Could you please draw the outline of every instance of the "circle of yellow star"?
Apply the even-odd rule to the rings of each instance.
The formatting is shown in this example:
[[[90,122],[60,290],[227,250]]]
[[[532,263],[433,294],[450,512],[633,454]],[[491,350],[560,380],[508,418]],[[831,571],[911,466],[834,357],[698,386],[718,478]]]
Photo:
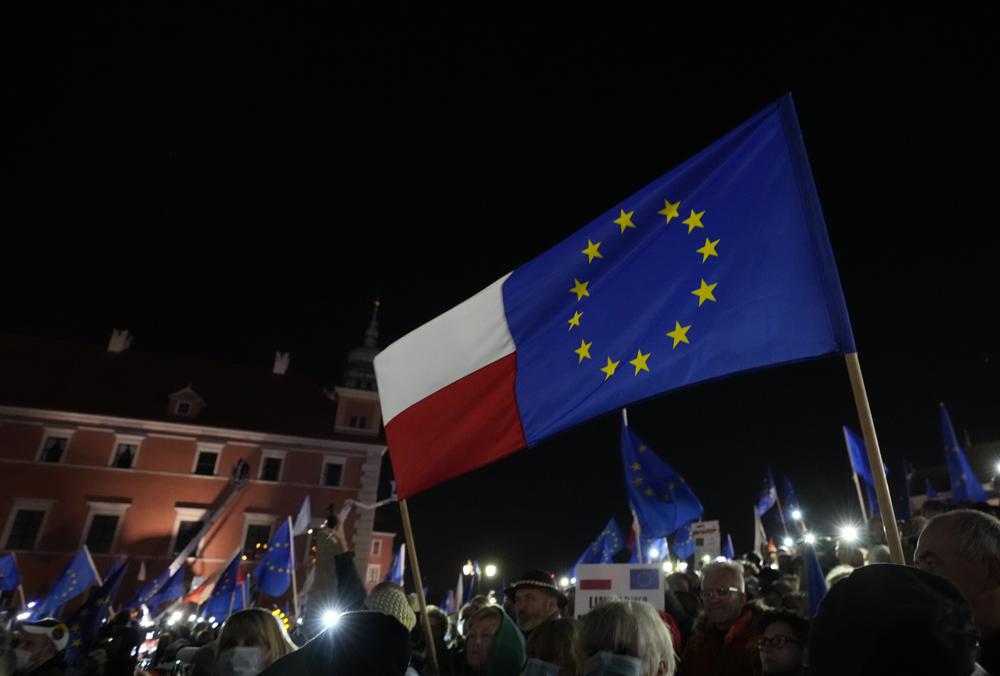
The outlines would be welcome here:
[[[681,342],[689,344],[689,341],[686,334],[691,327],[691,324],[683,327],[675,320],[675,329],[672,331],[665,334],[673,339],[673,348],[675,349]]]
[[[574,278],[575,286],[568,291],[577,295],[577,301],[579,302],[583,296],[589,297],[590,295],[588,289],[589,281],[581,282]]]
[[[696,212],[692,209],[690,212],[690,216],[681,223],[687,224],[689,228],[688,232],[689,234],[696,228],[705,228],[701,221],[702,216],[706,213],[704,210],[700,212]]]
[[[588,256],[588,263],[592,262],[594,258],[603,258],[603,255],[599,251],[600,242],[594,243],[588,238],[588,247],[580,252]]]
[[[634,471],[638,471],[641,467],[640,463],[636,462],[631,466]]]
[[[716,247],[721,240],[719,239],[712,241],[710,239],[706,238],[704,246],[696,250],[699,253],[703,254],[703,263],[706,262],[709,257],[713,256],[718,257]]]
[[[645,495],[651,497],[655,495],[655,491],[650,487],[648,487],[645,491]]]
[[[699,298],[699,308],[707,299],[716,303],[716,298],[714,297],[713,292],[718,283],[707,284],[704,279],[701,279],[701,284],[700,288],[693,291],[691,293]]]
[[[620,209],[620,216],[612,222],[620,225],[621,229],[621,234],[623,234],[627,228],[634,228],[636,227],[632,221],[632,217],[635,211],[626,212],[622,209]]]
[[[574,327],[580,327],[580,319],[582,316],[582,311],[577,311],[569,321],[568,319],[569,327],[570,332]]]
[[[573,351],[579,355],[579,359],[578,363],[582,362],[584,358],[590,359],[591,357],[589,350],[592,345],[592,342],[588,343],[582,340],[581,341],[581,346]]]
[[[610,357],[608,357],[606,366],[600,369],[601,372],[605,373],[605,381],[609,379],[615,372],[617,368],[621,361],[612,361]]]
[[[656,213],[666,216],[666,222],[668,225],[671,220],[679,215],[678,209],[681,203],[679,200],[677,203],[672,203],[668,200],[664,199],[665,207]]]
[[[638,477],[632,481],[637,486],[641,485],[643,483],[644,479],[642,477]]]
[[[651,353],[642,354],[641,349],[637,351],[637,357],[629,362],[631,364],[635,367],[635,371],[634,375],[638,375],[641,370],[649,372],[649,369],[647,365],[647,361]]]

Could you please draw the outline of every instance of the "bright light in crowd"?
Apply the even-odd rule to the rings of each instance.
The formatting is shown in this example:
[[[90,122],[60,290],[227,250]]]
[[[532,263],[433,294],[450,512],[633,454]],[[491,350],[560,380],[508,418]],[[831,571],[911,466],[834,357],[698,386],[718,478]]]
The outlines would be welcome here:
[[[16,616],[17,620],[21,621],[25,620],[29,618],[31,614],[30,612],[23,612]]]
[[[573,576],[570,580],[571,585],[576,585],[577,581],[578,580],[574,577]]]
[[[728,560],[725,556],[721,555],[715,558],[715,561],[719,562],[723,562]]]
[[[672,573],[674,567],[672,561],[668,560],[663,561],[662,567],[664,571],[668,573]]]
[[[801,510],[795,508],[792,512],[792,518],[797,521],[802,519],[802,514]]]
[[[794,544],[794,540],[790,537],[785,537],[783,540],[783,544],[784,546],[789,548],[793,546]]]
[[[463,575],[470,576],[473,574],[473,567],[470,561],[462,567],[462,571]]]
[[[815,544],[816,540],[816,536],[811,533],[806,533],[803,538],[805,543],[810,545]]]
[[[660,555],[659,550],[655,547],[651,547],[649,550],[649,557],[651,560],[655,559],[659,559]]]
[[[489,564],[485,566],[484,571],[487,577],[494,577],[497,571],[497,567],[493,564]]]
[[[192,623],[196,622],[197,618],[197,614],[190,614],[188,620],[191,624]]]
[[[170,619],[176,622],[181,620],[183,616],[181,611],[174,611],[171,615]]]
[[[688,565],[686,561],[681,561],[677,566],[678,571],[682,573],[686,573],[688,569]]]
[[[712,557],[710,555],[706,554],[701,557],[701,560],[703,564],[707,564],[711,562],[712,561]]]
[[[214,622],[211,624],[211,628],[216,629],[214,628],[218,628],[219,624],[218,622]]]
[[[172,626],[178,621],[174,618],[172,617],[168,619],[166,624],[169,626]]]
[[[216,618],[213,616],[212,616],[208,618],[208,622],[210,623],[214,623],[216,622]]]
[[[564,576],[562,577],[561,577],[559,582],[559,586],[563,588],[566,588],[570,586],[570,581],[568,577]]]
[[[326,610],[322,615],[322,622],[325,628],[328,628],[335,625],[339,621],[341,613],[337,611],[333,610]]]
[[[35,607],[37,603],[36,601],[30,601],[32,602],[28,602],[26,607],[29,609],[31,609]]]
[[[858,528],[853,525],[845,525],[840,527],[840,535],[841,539],[848,543],[856,541],[858,538]]]
[[[297,624],[301,625],[303,622],[304,621],[302,617],[299,617],[297,620]]]

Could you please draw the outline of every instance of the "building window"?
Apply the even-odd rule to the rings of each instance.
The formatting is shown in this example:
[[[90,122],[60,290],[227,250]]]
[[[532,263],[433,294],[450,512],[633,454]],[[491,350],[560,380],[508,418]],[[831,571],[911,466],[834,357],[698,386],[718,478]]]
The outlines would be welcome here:
[[[203,521],[199,521],[180,520],[172,553],[174,555],[180,553],[191,541],[194,536],[199,532],[203,525]]]
[[[370,564],[367,566],[366,583],[375,584],[381,582],[381,564]]]
[[[244,554],[251,559],[256,559],[266,553],[271,533],[271,529],[270,525],[264,524],[248,524],[244,544]]]
[[[194,469],[194,473],[200,475],[213,476],[216,472],[216,467],[219,455],[217,452],[205,451],[199,451],[198,454],[196,464]]]
[[[55,463],[60,463],[68,442],[68,437],[49,436],[45,438],[40,459],[42,462]]]
[[[179,415],[186,416],[191,415],[191,406],[190,402],[182,401],[177,401],[175,408],[175,413]]]
[[[119,516],[110,514],[94,514],[92,518],[89,531],[86,540],[86,544],[91,553],[110,553],[113,545],[119,522]]]
[[[45,515],[45,510],[21,509],[16,512],[6,543],[5,550],[29,550],[34,549]]]
[[[379,557],[381,554],[381,548],[382,543],[380,539],[374,538],[371,543],[371,557]]]
[[[363,416],[351,415],[349,421],[349,427],[353,428],[366,429],[367,427],[367,417]]]
[[[134,463],[138,448],[137,444],[129,443],[120,443],[116,445],[112,466],[118,468],[132,468]]]
[[[338,460],[334,461],[328,460],[324,463],[322,482],[324,486],[340,486],[343,472],[343,461]]]
[[[282,458],[273,456],[265,456],[263,459],[260,474],[260,479],[266,481],[279,481],[281,472]]]

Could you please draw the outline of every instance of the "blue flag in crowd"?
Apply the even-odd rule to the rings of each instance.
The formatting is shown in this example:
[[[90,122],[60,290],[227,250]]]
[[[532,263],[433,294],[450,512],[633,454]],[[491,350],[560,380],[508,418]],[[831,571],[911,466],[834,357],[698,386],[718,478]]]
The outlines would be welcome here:
[[[897,518],[909,521],[912,517],[912,512],[910,488],[910,481],[912,477],[913,469],[909,462],[904,459],[902,463],[902,472],[898,481],[895,494],[896,499],[894,505]]]
[[[820,604],[827,590],[825,578],[814,549],[812,546],[806,545],[804,550],[807,584],[808,616],[810,620],[815,617]]]
[[[121,561],[113,566],[102,585],[94,592],[88,600],[68,621],[69,639],[65,655],[66,664],[71,664],[80,656],[88,652],[93,644],[104,621],[108,619],[110,609],[116,597],[126,569],[125,561]]]
[[[868,459],[866,446],[862,437],[846,426],[843,427],[852,469],[861,479],[864,484],[869,508],[872,516],[880,515],[880,510],[874,486],[874,479]],[[883,467],[884,473],[888,474],[887,469]]]
[[[8,591],[16,589],[21,583],[20,576],[14,554],[11,553],[0,557],[0,591]]]
[[[727,533],[725,541],[722,548],[721,555],[730,560],[735,559],[735,554],[731,536],[731,535]]]
[[[963,501],[986,502],[988,497],[980,482],[976,477],[959,444],[956,436],[946,406],[941,402],[940,408],[947,466],[952,494],[952,502],[957,503]]]
[[[763,485],[759,494],[756,507],[757,516],[762,516],[772,508],[777,503],[777,492],[770,469],[764,479]]]
[[[50,616],[55,616],[59,608],[88,590],[91,585],[100,584],[100,580],[95,570],[86,546],[83,546],[67,566],[45,596],[31,611],[30,620],[35,620]]]
[[[152,614],[156,615],[160,608],[163,604],[181,598],[185,592],[185,567],[182,563],[177,570],[159,590],[145,603]]]
[[[685,525],[677,530],[672,539],[671,550],[674,555],[681,559],[687,559],[694,555],[695,551],[695,542],[690,531],[690,525]]]
[[[926,496],[927,500],[937,500],[938,496],[937,492],[933,487],[929,480],[930,479],[925,479],[925,488]]]
[[[669,555],[669,548],[666,537],[652,538],[640,537],[641,544],[637,547],[633,547],[633,553],[630,559],[631,563],[639,563],[638,551],[641,548],[643,562],[648,563],[653,563],[660,562]]]
[[[287,518],[282,524],[269,543],[267,552],[257,565],[254,571],[254,577],[258,590],[271,596],[276,597],[283,595],[288,589],[291,583],[292,543],[292,537]]]
[[[608,523],[598,536],[577,560],[577,564],[612,563],[614,555],[621,551],[624,547],[624,537],[615,519],[611,518]]]
[[[623,423],[621,435],[621,446],[628,498],[643,537],[652,538],[669,536],[683,525],[699,519],[703,513],[702,504],[678,472],[663,460]]]
[[[405,541],[400,546],[398,551],[394,558],[392,566],[385,576],[384,580],[389,581],[404,587],[405,561]]]
[[[783,478],[783,487],[782,506],[786,513],[786,517],[791,517],[792,512],[800,509],[797,497],[791,481],[786,474]]]
[[[160,589],[165,587],[169,582],[171,575],[170,570],[168,565],[156,578],[147,582],[138,593],[126,606],[130,608],[137,608],[141,605],[149,606],[150,602]]]
[[[242,553],[237,553],[234,558],[221,573],[209,598],[203,607],[200,614],[204,618],[214,617],[220,622],[228,616],[236,604],[236,596],[241,594],[238,586],[240,575],[240,566]]]
[[[458,609],[455,606],[455,595],[454,590],[449,589],[440,606],[443,611],[448,614],[456,613]]]

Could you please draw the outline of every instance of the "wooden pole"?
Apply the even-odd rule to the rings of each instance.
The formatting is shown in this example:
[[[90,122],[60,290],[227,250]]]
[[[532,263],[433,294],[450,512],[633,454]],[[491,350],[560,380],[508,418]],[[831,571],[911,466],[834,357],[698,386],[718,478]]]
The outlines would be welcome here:
[[[297,623],[299,616],[299,604],[295,566],[294,545],[294,541],[291,516],[287,520],[289,532],[289,569],[291,573],[292,595],[295,619]]]
[[[857,353],[846,353],[845,357],[855,401],[867,449],[869,464],[875,485],[876,494],[882,517],[883,526],[893,562],[905,566],[904,556],[888,485],[884,471],[884,464],[882,459]]]
[[[778,496],[778,491],[777,487],[773,483],[773,475],[772,478],[772,486],[774,486],[775,492],[775,497],[776,505],[778,509],[779,518],[782,526],[785,537],[789,537],[786,523],[781,502]]]
[[[866,522],[869,518],[861,488],[859,478],[857,473],[854,469],[854,463],[850,448],[850,441],[848,437],[848,430],[844,428],[845,447],[849,456],[849,463],[852,469],[852,475],[856,490],[862,517]]]
[[[401,499],[399,502],[404,530],[416,591],[427,648],[428,670],[430,674],[439,674],[435,645],[427,611],[427,607],[419,566],[406,499]]]

